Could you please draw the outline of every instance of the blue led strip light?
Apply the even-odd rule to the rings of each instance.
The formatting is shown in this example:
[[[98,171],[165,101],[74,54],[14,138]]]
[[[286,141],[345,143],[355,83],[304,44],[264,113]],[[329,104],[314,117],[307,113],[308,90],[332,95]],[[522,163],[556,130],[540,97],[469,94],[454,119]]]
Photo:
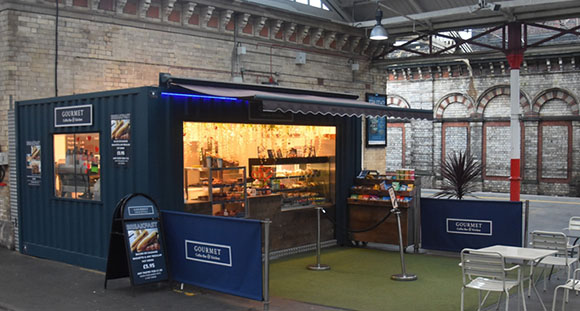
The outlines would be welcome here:
[[[240,100],[240,99],[233,97],[226,97],[216,96],[202,95],[188,94],[178,93],[174,93],[162,92],[161,95],[164,96],[170,96],[187,97],[205,99],[214,99],[221,100],[236,101]]]

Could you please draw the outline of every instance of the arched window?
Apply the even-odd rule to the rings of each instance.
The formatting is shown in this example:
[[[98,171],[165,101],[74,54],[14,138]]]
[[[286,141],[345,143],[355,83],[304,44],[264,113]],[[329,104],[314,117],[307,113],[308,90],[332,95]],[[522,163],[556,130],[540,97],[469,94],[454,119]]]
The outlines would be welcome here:
[[[541,119],[546,117],[550,118],[559,117],[564,120],[541,120],[539,125],[538,134],[538,178],[540,182],[557,182],[568,183],[571,177],[573,146],[573,139],[572,122],[565,117],[579,116],[579,106],[577,101],[572,94],[563,89],[557,88],[552,88],[541,92],[534,98],[532,110],[538,114]]]

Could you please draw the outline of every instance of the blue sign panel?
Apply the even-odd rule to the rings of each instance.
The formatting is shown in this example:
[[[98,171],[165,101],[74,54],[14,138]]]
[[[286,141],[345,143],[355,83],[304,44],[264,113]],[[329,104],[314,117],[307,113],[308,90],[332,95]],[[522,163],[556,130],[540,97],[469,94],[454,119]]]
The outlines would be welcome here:
[[[522,246],[523,231],[522,226],[522,202],[515,202],[464,200],[421,198],[421,226],[422,248],[426,249],[459,252],[464,248],[480,248],[498,244],[514,246]]]
[[[386,117],[369,117],[366,121],[367,146],[386,146]],[[366,93],[366,100],[370,103],[386,106],[387,95],[381,94],[372,94]]]
[[[166,248],[171,269],[170,273],[173,280],[256,300],[263,301],[262,286],[262,226],[260,221],[245,219],[199,215],[169,211],[162,211],[164,229],[166,236]]]
[[[129,206],[127,207],[128,211],[129,216],[150,216],[154,215],[154,208],[151,204],[146,206]]]
[[[157,210],[154,206],[153,202],[147,198],[143,196],[135,196],[128,200],[125,205],[124,213],[123,217],[125,220],[138,219],[151,218],[155,218],[159,217]]]

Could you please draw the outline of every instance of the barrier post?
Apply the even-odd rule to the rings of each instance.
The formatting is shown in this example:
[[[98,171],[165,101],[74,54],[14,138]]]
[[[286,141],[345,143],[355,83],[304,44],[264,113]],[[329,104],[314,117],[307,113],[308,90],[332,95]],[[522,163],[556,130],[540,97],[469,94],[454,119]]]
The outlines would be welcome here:
[[[322,207],[320,206],[316,206],[315,208],[317,212],[317,230],[316,251],[316,264],[307,266],[307,269],[316,271],[320,271],[329,270],[331,266],[323,264],[320,263],[321,241],[321,231],[320,227],[321,219],[320,213],[322,209]]]
[[[403,281],[412,281],[417,280],[417,276],[413,274],[407,274],[406,272],[406,268],[404,259],[404,255],[402,237],[401,227],[400,214],[400,210],[397,208],[395,208],[391,211],[396,214],[397,220],[399,240],[400,252],[400,256],[402,272],[401,274],[396,274],[391,276],[392,280]]]
[[[523,247],[527,247],[528,243],[528,239],[529,221],[529,200],[525,200],[523,208],[524,208],[523,218],[524,216],[523,222],[524,220],[523,227],[523,231],[524,229],[523,236]]]
[[[263,310],[268,311],[270,302],[269,297],[269,277],[270,243],[270,224],[273,222],[267,218],[262,222],[264,225],[264,281],[263,296],[264,300],[263,305]]]

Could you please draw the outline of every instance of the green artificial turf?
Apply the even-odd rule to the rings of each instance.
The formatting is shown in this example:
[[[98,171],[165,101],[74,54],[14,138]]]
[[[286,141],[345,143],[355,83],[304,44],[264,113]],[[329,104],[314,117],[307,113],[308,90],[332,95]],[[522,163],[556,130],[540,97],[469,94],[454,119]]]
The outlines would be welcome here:
[[[462,282],[461,269],[458,265],[460,258],[455,258],[422,254],[405,254],[407,272],[418,275],[417,281],[392,281],[391,275],[401,273],[400,257],[399,252],[362,248],[334,248],[322,250],[321,263],[331,265],[331,271],[311,271],[306,269],[307,265],[317,263],[314,253],[303,254],[272,261],[270,268],[270,295],[311,303],[356,310],[430,310],[460,310],[460,291]],[[466,310],[477,310],[477,291],[466,289]],[[498,294],[492,292],[487,304],[496,303]]]

